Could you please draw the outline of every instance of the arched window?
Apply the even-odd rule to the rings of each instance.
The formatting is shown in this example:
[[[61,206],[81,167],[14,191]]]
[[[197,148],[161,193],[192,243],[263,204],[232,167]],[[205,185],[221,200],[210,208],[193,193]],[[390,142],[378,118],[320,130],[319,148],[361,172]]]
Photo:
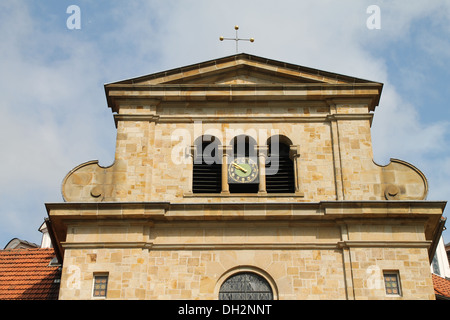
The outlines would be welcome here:
[[[255,148],[257,144],[254,138],[251,137],[247,135],[241,135],[234,137],[231,142],[231,144],[233,148],[233,156],[236,157],[256,157],[256,150]]]
[[[197,138],[194,144],[193,182],[193,187],[192,189],[193,193],[221,193],[221,183],[222,179],[221,170],[221,158],[219,146],[220,142],[215,136],[202,136]]]
[[[251,137],[246,135],[240,135],[233,138],[231,142],[233,153],[229,159],[230,163],[237,158],[251,158],[257,164],[256,148],[257,144],[255,140]],[[229,188],[229,193],[258,193],[258,183],[230,183]]]
[[[234,274],[225,281],[222,285],[219,292],[219,300],[273,300],[273,294],[272,290],[268,281],[261,276],[255,273],[251,272],[244,272],[242,273]]]
[[[267,193],[295,193],[295,179],[294,164],[290,156],[290,146],[291,144],[290,140],[282,136],[275,136],[268,139],[268,155],[266,163],[266,189]]]

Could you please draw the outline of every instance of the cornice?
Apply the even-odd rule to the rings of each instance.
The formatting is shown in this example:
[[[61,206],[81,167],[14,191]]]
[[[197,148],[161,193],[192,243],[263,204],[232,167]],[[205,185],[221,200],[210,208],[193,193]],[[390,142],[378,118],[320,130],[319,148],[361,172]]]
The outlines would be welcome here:
[[[111,216],[118,218],[145,218],[168,217],[187,218],[205,220],[205,214],[200,214],[201,210],[217,211],[225,213],[229,212],[252,210],[262,210],[261,217],[273,215],[281,219],[306,216],[333,216],[343,218],[355,216],[362,216],[366,218],[380,216],[386,217],[398,215],[407,215],[412,218],[415,214],[424,217],[428,214],[441,215],[446,205],[447,201],[395,201],[387,201],[332,201],[310,202],[236,202],[228,201],[211,203],[207,202],[180,202],[176,203],[166,202],[80,202],[47,203],[46,208],[48,213],[51,217],[70,218],[90,218]],[[185,211],[185,215],[175,216],[169,213]],[[234,214],[229,217],[238,219],[246,217]]]
[[[432,242],[428,241],[369,241],[349,241],[327,242],[279,243],[210,243],[206,244],[202,243],[166,243],[140,242],[62,242],[61,244],[64,249],[102,249],[106,248],[115,249],[125,249],[136,248],[154,250],[243,250],[303,250],[307,249],[316,250],[331,250],[347,248],[429,248]]]
[[[197,122],[208,123],[301,123],[324,122],[343,120],[369,120],[371,124],[374,116],[371,112],[364,114],[327,114],[319,116],[285,116],[287,115],[279,116],[270,115],[264,116],[260,116],[244,117],[240,116],[204,115],[165,115],[143,114],[118,114],[114,115],[114,120],[117,127],[118,121],[146,121],[158,123],[193,123]]]
[[[113,84],[105,87],[108,105],[114,112],[118,112],[118,105],[117,100],[124,99],[154,99],[162,101],[209,101],[213,102],[224,101],[275,101],[296,100],[300,101],[307,100],[319,100],[349,98],[357,99],[364,98],[369,98],[371,101],[369,107],[372,112],[378,104],[382,88],[382,84],[374,83],[342,84],[310,84],[240,84],[224,85],[220,84],[214,85],[210,84],[204,85],[199,84],[181,85],[146,85],[124,84]]]

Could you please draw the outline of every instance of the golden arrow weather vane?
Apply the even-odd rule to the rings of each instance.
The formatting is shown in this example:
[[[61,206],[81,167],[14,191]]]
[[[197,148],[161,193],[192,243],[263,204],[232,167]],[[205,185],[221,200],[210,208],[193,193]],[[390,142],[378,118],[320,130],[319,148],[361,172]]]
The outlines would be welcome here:
[[[220,41],[227,40],[232,40],[236,41],[236,53],[238,53],[238,42],[241,41],[247,41],[254,42],[254,38],[246,39],[242,39],[238,37],[238,33],[239,27],[237,24],[235,27],[236,33],[236,37],[234,38],[226,38],[222,36],[218,39],[220,39]]]

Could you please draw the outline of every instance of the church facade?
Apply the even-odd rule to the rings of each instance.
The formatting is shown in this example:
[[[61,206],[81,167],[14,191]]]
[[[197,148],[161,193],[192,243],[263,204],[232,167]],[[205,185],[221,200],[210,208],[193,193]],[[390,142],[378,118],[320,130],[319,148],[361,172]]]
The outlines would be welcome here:
[[[394,159],[387,165],[378,165],[373,160],[370,128],[382,90],[383,84],[245,54],[231,56],[105,85],[105,93],[117,127],[117,138],[114,164],[102,168],[97,161],[86,162],[71,170],[64,179],[62,186],[63,203],[46,203],[49,218],[48,225],[57,251],[63,261],[59,299],[420,299],[434,299],[430,262],[442,231],[445,202],[426,200],[429,185],[422,172],[405,161]]]

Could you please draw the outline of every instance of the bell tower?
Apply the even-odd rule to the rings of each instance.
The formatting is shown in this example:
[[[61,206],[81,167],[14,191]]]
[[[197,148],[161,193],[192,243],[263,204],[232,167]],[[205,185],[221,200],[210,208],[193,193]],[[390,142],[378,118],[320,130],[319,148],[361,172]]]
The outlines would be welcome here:
[[[117,128],[115,162],[109,167],[100,167],[97,161],[83,163],[69,172],[62,183],[63,203],[46,204],[57,249],[64,258],[60,299],[403,299],[434,299],[430,262],[444,224],[442,215],[446,202],[427,201],[428,183],[422,172],[405,161],[394,159],[387,166],[380,166],[373,161],[370,129],[383,87],[380,83],[332,73],[246,54],[238,54],[226,57],[105,85],[106,98]],[[98,289],[106,283],[107,290]]]

